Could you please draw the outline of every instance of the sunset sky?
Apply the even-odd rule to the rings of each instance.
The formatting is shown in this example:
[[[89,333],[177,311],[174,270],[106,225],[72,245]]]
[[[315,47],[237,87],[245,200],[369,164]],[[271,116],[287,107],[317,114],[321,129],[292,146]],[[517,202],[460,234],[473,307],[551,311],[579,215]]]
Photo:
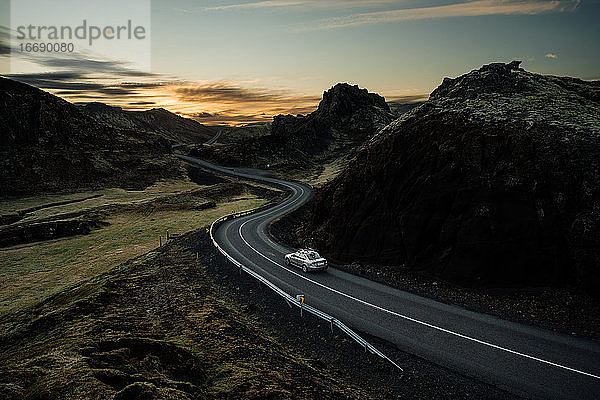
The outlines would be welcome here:
[[[26,68],[15,70],[10,68],[10,36],[15,34],[10,21],[10,1],[0,0],[1,74],[42,88],[73,102],[99,101],[132,109],[162,107],[209,124],[267,121],[277,113],[307,113],[315,108],[324,90],[339,82],[358,84],[391,100],[408,102],[426,98],[445,76],[458,76],[489,62],[522,59],[524,69],[540,73],[575,76],[584,79],[600,79],[600,0],[582,1],[508,0],[441,1],[437,0],[354,0],[192,1],[151,1],[151,69],[135,69],[125,60],[104,53],[101,58],[89,52],[62,55],[28,56]]]

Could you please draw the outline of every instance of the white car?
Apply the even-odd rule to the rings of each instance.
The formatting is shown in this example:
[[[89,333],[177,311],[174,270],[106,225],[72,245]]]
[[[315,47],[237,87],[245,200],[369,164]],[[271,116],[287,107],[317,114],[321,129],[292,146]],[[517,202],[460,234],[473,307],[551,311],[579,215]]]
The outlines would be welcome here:
[[[285,254],[285,262],[288,266],[292,265],[301,268],[305,272],[321,270],[325,270],[329,267],[326,259],[321,257],[317,251],[310,249],[301,249],[293,253]]]

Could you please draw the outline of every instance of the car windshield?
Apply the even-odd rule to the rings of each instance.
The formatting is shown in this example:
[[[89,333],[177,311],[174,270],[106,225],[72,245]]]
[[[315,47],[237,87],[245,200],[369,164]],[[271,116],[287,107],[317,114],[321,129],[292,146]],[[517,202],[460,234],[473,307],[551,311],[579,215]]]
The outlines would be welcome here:
[[[314,252],[310,252],[309,254],[308,252],[308,258],[311,260],[315,260],[321,257],[320,256],[318,253]]]

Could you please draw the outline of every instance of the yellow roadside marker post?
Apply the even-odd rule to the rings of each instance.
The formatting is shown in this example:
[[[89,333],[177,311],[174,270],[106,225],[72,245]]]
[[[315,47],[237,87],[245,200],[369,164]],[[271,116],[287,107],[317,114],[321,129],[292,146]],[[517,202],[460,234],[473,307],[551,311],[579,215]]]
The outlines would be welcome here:
[[[303,305],[305,296],[302,294],[296,296],[297,301],[300,302],[300,315],[302,318],[303,312]]]

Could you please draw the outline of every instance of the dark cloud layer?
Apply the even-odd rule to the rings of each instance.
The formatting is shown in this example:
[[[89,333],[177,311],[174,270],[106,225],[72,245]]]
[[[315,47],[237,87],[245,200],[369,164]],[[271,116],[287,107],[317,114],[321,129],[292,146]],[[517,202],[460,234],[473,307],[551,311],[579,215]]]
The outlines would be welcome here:
[[[134,106],[152,106],[156,105],[156,103],[152,101],[136,101],[128,103]]]
[[[77,54],[73,54],[68,57],[63,57],[59,58],[53,57],[37,57],[36,62],[40,65],[52,68],[60,68],[81,71],[87,73],[114,73],[121,76],[132,77],[148,77],[157,76],[156,74],[149,72],[130,69],[126,63],[117,61],[93,60]]]
[[[60,90],[62,94],[79,94],[87,97],[87,92],[92,92],[114,96],[130,96],[139,94],[138,89],[149,89],[163,86],[166,83],[160,82],[126,82],[115,84],[107,84],[95,79],[93,75],[86,73],[71,71],[62,71],[60,72],[37,73],[21,74],[7,74],[6,77],[43,89]]]
[[[243,114],[232,112],[228,110],[220,113],[210,113],[202,112],[188,115],[188,117],[196,120],[201,123],[210,125],[229,124],[234,124],[256,122],[267,122],[271,121],[272,117],[265,114],[266,113],[254,114],[249,114],[247,113]]]
[[[69,74],[58,73],[56,77],[49,73],[43,73],[41,74],[8,74],[6,77],[43,89],[65,90],[84,91],[100,91],[105,87],[102,84],[90,82],[77,82],[72,80],[78,78],[69,78]]]
[[[206,112],[197,112],[199,113],[195,113],[194,116],[196,118],[212,118],[216,115],[219,115],[217,114],[213,114]]]
[[[10,54],[11,50],[11,46],[6,43],[0,41],[0,56],[6,55]]]
[[[275,91],[262,88],[245,88],[232,84],[223,82],[213,83],[183,86],[175,89],[175,91],[179,96],[181,100],[188,101],[220,102],[224,103],[228,102],[233,103],[243,102],[244,103],[263,103],[284,102],[284,103],[295,102],[318,101],[320,99],[310,96],[293,96],[279,91]]]
[[[0,25],[0,56],[6,56],[10,54],[11,53],[10,38],[10,31],[7,27]]]
[[[22,74],[12,74],[6,75],[12,78],[18,80],[25,82],[31,82],[39,80],[56,81],[72,81],[77,79],[81,79],[85,78],[85,74],[79,72],[69,71],[63,71],[59,72],[36,73]]]

